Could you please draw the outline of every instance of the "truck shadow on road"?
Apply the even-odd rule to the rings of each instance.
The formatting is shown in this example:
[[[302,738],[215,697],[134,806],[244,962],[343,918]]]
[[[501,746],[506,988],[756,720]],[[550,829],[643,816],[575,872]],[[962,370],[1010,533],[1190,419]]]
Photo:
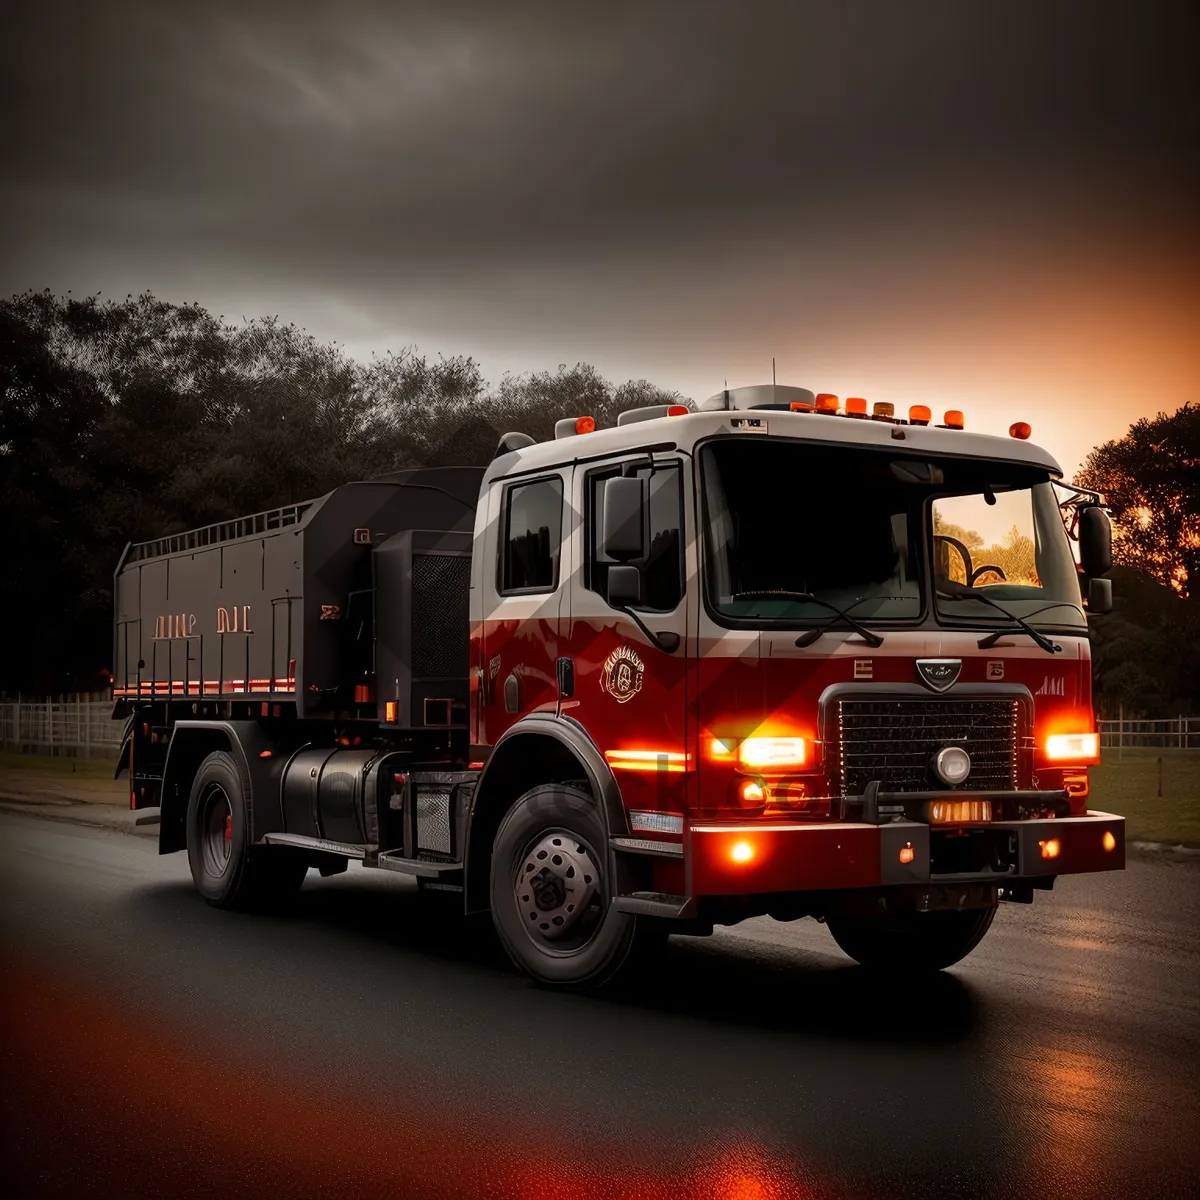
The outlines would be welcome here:
[[[977,1039],[985,1016],[978,999],[964,980],[946,971],[902,980],[882,978],[847,961],[819,954],[783,942],[729,935],[719,929],[713,938],[672,936],[663,950],[623,974],[617,982],[591,995],[548,993],[528,985],[541,1002],[565,1005],[586,1003],[713,1023],[739,1029],[784,1032],[803,1030],[806,1037],[899,1045],[945,1044]],[[418,894],[415,889],[347,878],[308,884],[296,898],[270,912],[219,912],[208,905],[188,884],[175,883],[138,890],[129,919],[177,932],[183,925],[198,938],[277,948],[292,967],[308,958],[323,971],[332,970],[331,953],[362,967],[364,955],[397,973],[408,990],[421,981],[429,990],[431,1006],[446,988],[462,987],[465,971],[475,992],[493,989],[511,1003],[513,989],[523,990],[522,979],[497,940],[487,916],[466,918],[454,906],[459,897]]]

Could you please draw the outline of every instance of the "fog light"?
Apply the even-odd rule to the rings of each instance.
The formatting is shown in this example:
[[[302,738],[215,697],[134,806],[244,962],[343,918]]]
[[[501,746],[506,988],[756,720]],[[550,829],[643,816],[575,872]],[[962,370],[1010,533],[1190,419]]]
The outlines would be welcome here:
[[[1116,847],[1116,840],[1114,834],[1109,830],[1104,833],[1103,840],[1103,847],[1106,852],[1112,852]]]
[[[739,789],[741,801],[744,805],[753,806],[762,804],[766,793],[762,784],[758,781],[750,780],[742,783]]]
[[[1042,859],[1053,859],[1058,857],[1061,849],[1059,840],[1055,838],[1039,842]]]
[[[957,786],[967,779],[971,768],[971,760],[966,750],[958,746],[951,746],[940,749],[934,758],[934,770],[942,782],[950,786]]]
[[[744,863],[750,861],[753,856],[753,849],[749,842],[743,841],[739,841],[731,847],[730,855],[733,860],[738,863]]]

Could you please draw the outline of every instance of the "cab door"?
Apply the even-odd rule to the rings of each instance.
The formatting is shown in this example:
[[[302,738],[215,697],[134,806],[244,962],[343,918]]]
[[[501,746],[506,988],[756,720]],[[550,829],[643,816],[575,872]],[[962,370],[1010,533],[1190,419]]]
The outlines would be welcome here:
[[[560,613],[570,574],[569,550],[564,541],[573,467],[566,466],[493,484],[484,539],[483,570],[477,578],[481,596],[479,627],[481,650],[478,666],[478,742],[492,745],[517,719],[534,712],[555,712],[558,702],[556,668],[560,639]]]
[[[690,458],[680,454],[648,456],[644,451],[608,461],[601,466],[577,465],[572,488],[572,561],[569,601],[559,653],[573,686],[560,701],[559,713],[580,721],[613,770],[628,811],[684,813],[691,767],[686,693],[688,666],[688,601],[684,552],[691,539],[689,504],[684,499],[691,495]],[[625,564],[638,569],[641,598],[624,612],[608,602],[608,571],[617,564],[604,553],[602,522],[604,491],[609,481],[624,475],[642,480],[644,501],[643,555]],[[673,645],[656,644],[645,630]]]

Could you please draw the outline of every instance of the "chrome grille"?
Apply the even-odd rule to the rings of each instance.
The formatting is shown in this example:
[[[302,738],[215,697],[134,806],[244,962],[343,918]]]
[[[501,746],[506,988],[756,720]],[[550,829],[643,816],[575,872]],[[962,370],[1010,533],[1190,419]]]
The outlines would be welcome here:
[[[943,786],[932,772],[931,759],[942,746],[961,745],[971,757],[971,773],[959,790],[1007,790],[1015,787],[1020,713],[1017,699],[935,700],[885,699],[838,700],[838,783],[844,795],[861,795],[869,781],[879,779],[883,790],[898,792],[932,790]]]

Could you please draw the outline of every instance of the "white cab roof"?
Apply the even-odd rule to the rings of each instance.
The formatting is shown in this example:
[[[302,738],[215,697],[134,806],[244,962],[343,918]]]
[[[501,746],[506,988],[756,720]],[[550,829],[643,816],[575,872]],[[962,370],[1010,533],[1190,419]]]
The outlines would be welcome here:
[[[1046,470],[1055,479],[1063,475],[1058,462],[1043,448],[1024,440],[929,426],[897,425],[888,422],[802,412],[762,409],[730,411],[707,411],[658,418],[532,445],[498,457],[487,468],[483,484],[502,476],[565,465],[574,461],[598,459],[672,442],[681,451],[691,452],[697,442],[719,435],[782,438],[847,446],[888,447],[902,453],[949,456],[1018,463]],[[747,421],[761,421],[760,432],[748,432]]]

